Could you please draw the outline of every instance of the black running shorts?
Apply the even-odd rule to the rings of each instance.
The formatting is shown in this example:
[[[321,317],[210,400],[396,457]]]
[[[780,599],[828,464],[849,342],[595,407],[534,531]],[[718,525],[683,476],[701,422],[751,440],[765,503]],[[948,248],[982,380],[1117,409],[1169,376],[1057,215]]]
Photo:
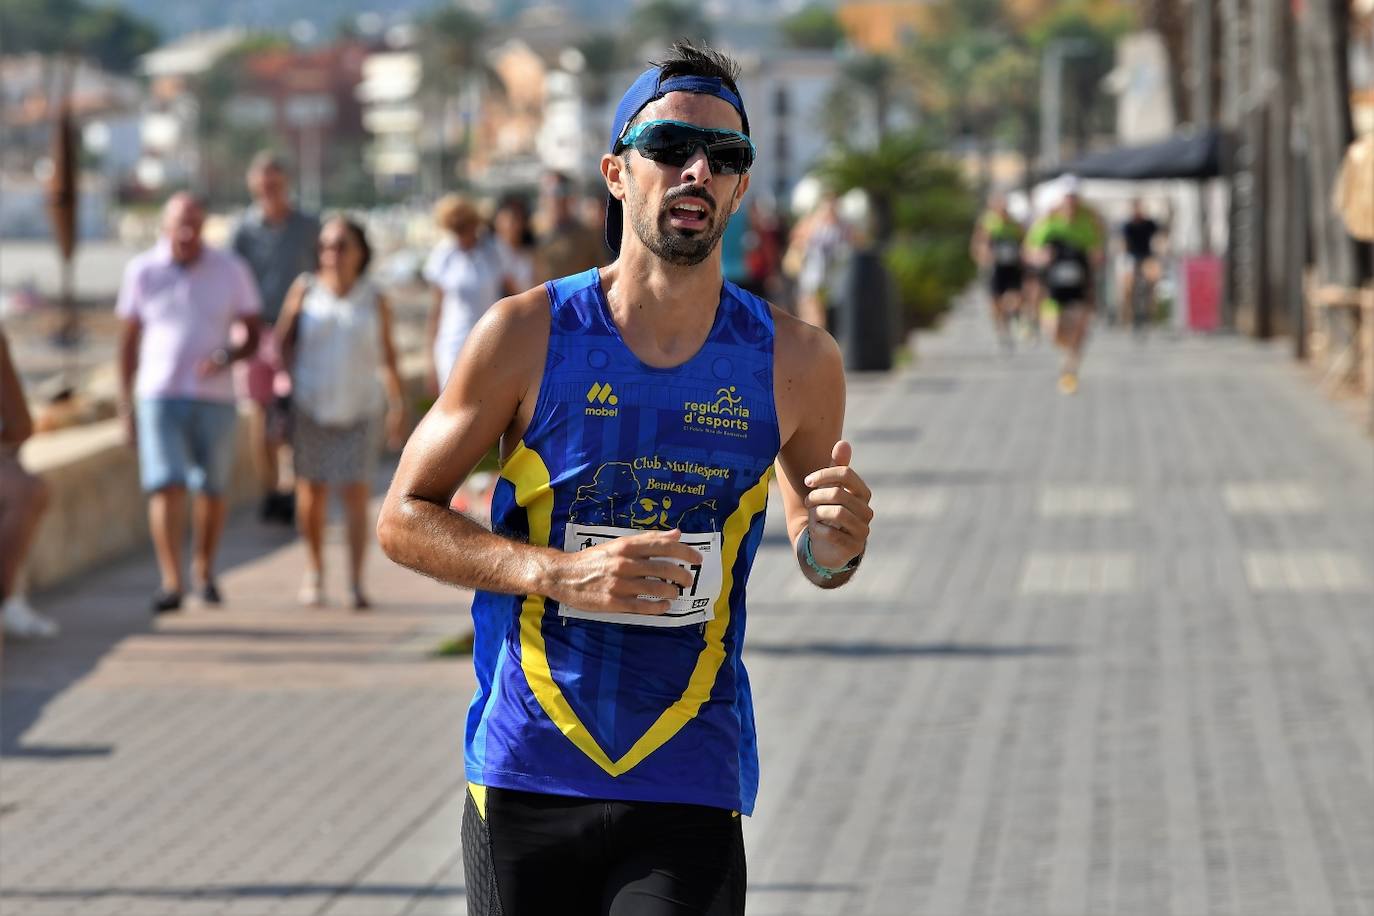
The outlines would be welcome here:
[[[479,811],[470,792],[463,812],[462,839],[469,915],[477,916],[743,916],[747,871],[740,817],[728,810],[688,804],[605,801],[490,788],[485,790],[485,814]]]
[[[999,297],[1008,292],[1020,291],[1023,285],[1023,272],[1021,266],[998,266],[993,269],[990,279],[991,290],[993,297]]]

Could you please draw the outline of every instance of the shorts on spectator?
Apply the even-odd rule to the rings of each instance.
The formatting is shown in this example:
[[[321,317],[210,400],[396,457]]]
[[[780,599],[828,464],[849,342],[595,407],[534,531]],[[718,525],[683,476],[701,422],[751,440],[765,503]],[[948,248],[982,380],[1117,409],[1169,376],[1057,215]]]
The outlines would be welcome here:
[[[289,376],[282,370],[275,340],[270,328],[264,328],[260,334],[258,348],[253,356],[236,362],[233,367],[236,392],[240,400],[249,400],[263,407],[271,406],[277,397],[288,395],[290,391]],[[241,345],[243,336],[241,326],[236,326],[232,338],[235,346]]]
[[[141,486],[145,492],[153,492],[173,486],[184,486],[211,495],[222,495],[227,488],[235,457],[236,406],[229,403],[173,398],[151,398],[138,401],[136,417]]]

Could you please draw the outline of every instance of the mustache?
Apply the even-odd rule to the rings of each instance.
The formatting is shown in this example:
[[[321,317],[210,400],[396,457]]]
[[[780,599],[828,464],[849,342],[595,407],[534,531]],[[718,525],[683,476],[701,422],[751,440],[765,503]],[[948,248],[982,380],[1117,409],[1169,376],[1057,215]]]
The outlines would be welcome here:
[[[712,214],[715,210],[717,205],[714,197],[709,190],[703,187],[692,185],[669,191],[663,198],[663,205],[665,209],[671,206],[675,200],[690,197],[695,197],[705,202]]]

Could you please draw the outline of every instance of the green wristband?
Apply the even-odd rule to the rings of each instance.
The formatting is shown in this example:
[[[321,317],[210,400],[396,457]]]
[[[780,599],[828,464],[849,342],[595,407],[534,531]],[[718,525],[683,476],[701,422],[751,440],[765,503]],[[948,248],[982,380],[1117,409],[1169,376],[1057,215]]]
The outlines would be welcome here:
[[[845,566],[838,568],[831,568],[819,564],[812,552],[809,528],[803,532],[804,545],[803,550],[805,563],[821,577],[826,580],[830,580],[839,575],[851,572],[858,567],[862,554],[848,562]]]

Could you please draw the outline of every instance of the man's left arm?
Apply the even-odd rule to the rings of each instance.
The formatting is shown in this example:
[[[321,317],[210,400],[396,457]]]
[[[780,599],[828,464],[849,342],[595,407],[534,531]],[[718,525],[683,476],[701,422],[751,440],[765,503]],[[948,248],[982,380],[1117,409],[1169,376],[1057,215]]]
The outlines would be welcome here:
[[[200,364],[198,371],[202,377],[208,377],[224,370],[232,363],[252,357],[257,351],[261,334],[262,301],[248,264],[237,255],[230,253],[231,264],[230,269],[235,287],[234,312],[236,321],[243,326],[244,332],[238,345],[222,348],[214,352],[211,357]]]
[[[830,335],[808,326],[791,334],[802,346],[788,347],[792,355],[782,354],[774,382],[783,428],[793,427],[780,452],[777,468],[790,542],[794,545],[799,568],[812,583],[822,588],[837,588],[850,580],[865,550],[874,513],[870,506],[871,490],[852,466],[853,447],[842,438],[845,403],[845,380],[840,352]]]

